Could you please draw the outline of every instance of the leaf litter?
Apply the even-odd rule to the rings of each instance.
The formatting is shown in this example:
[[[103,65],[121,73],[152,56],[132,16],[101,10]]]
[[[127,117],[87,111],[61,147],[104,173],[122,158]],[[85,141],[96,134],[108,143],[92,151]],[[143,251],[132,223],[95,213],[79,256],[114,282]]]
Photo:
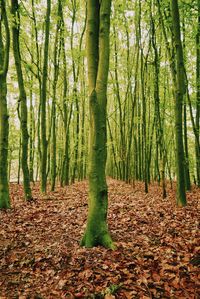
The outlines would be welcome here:
[[[33,186],[34,201],[30,203],[23,201],[23,190],[21,185],[11,184],[12,209],[8,211],[0,211],[0,299],[15,298],[23,299],[33,298],[37,299],[48,298],[104,298],[108,299],[119,298],[173,298],[177,299],[194,298],[200,298],[200,193],[198,188],[194,187],[192,191],[187,193],[188,205],[182,209],[175,206],[175,190],[169,189],[167,199],[162,199],[162,189],[155,184],[151,184],[148,195],[143,192],[143,183],[137,182],[134,188],[130,185],[120,181],[109,179],[109,201],[108,224],[113,239],[118,247],[113,251],[100,247],[87,249],[78,246],[86,224],[87,210],[88,186],[86,181],[62,188],[58,186],[54,192],[49,192],[44,196],[40,194],[38,183]]]

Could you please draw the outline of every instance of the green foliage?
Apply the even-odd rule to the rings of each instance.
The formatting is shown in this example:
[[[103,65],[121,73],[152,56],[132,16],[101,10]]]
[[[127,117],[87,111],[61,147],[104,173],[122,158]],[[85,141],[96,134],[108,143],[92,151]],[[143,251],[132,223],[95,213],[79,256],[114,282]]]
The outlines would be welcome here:
[[[115,285],[116,284],[111,284],[105,291],[105,296],[107,294],[114,295],[118,292],[123,285],[124,284],[119,283],[121,284]]]

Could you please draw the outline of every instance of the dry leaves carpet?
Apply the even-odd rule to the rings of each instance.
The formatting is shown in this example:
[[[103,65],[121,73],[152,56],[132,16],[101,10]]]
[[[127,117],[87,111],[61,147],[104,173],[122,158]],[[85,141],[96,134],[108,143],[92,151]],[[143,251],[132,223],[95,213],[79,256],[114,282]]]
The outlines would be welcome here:
[[[55,192],[50,192],[43,198],[37,185],[33,187],[35,201],[31,203],[24,202],[22,187],[15,184],[11,186],[12,208],[9,212],[0,211],[0,299],[17,298],[21,299],[30,298],[40,299],[45,298],[104,298],[108,299],[121,298],[178,298],[200,298],[200,269],[199,265],[200,253],[200,191],[196,188],[187,194],[188,200],[188,206],[184,208],[176,208],[174,191],[169,189],[167,199],[163,200],[160,187],[156,185],[150,186],[149,194],[144,194],[142,183],[137,183],[135,188],[122,182],[109,179],[109,210],[108,221],[111,234],[117,245],[117,250],[113,251],[99,247],[91,249],[80,248],[79,243],[86,223],[87,205],[87,183],[83,182],[64,188],[57,188]]]

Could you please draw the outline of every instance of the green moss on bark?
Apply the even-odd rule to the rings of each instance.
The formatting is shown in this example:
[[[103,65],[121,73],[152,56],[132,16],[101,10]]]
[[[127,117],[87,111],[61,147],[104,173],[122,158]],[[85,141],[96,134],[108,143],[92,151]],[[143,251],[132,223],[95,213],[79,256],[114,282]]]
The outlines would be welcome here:
[[[7,108],[7,81],[6,81],[8,69],[9,59],[10,35],[5,5],[5,1],[2,0],[0,7],[0,20],[1,24],[0,29],[0,209],[5,209],[10,208],[9,186],[8,183],[8,143],[9,125],[9,121],[8,123],[9,118]],[[5,35],[3,39],[3,24],[5,29]],[[5,45],[4,43],[5,40]]]
[[[87,51],[88,67],[89,89],[90,124],[89,166],[89,205],[87,225],[81,244],[82,246],[91,247],[101,245],[108,248],[114,249],[115,246],[109,233],[107,223],[108,196],[105,172],[107,153],[106,144],[107,140],[106,123],[107,86],[107,81],[109,65],[109,35],[110,23],[111,1],[103,0],[100,5],[99,0],[88,0],[87,3],[88,14],[87,21]]]

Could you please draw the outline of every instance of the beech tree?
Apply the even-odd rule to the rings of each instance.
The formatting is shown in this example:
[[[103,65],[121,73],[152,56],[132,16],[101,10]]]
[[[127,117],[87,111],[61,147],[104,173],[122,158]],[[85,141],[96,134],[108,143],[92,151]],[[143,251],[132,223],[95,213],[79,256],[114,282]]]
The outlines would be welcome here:
[[[6,10],[6,5],[4,0],[1,0],[0,3],[0,209],[4,208],[6,209],[10,207],[10,202],[8,182],[8,142],[9,126],[8,119],[9,119],[7,107],[7,77],[9,62],[10,37],[9,27]],[[3,26],[5,29],[5,38],[4,40],[3,33]]]
[[[186,204],[185,182],[185,178],[184,173],[185,173],[184,164],[185,158],[184,154],[183,139],[182,125],[183,97],[186,91],[185,83],[184,68],[183,52],[181,39],[180,28],[180,21],[178,4],[178,0],[172,0],[171,2],[172,20],[174,44],[175,57],[176,67],[176,72],[174,75],[175,79],[174,83],[175,109],[175,122],[176,144],[176,157],[177,179],[177,204],[180,206],[185,206]]]
[[[197,9],[198,13],[197,20],[197,25],[196,44],[196,129],[197,135],[195,141],[196,161],[197,183],[200,188],[200,0],[197,0]]]
[[[47,113],[46,113],[47,91],[47,86],[48,66],[49,44],[50,28],[50,24],[51,4],[51,0],[47,0],[47,6],[45,24],[45,40],[44,44],[43,63],[42,73],[41,88],[41,96],[40,100],[41,110],[41,142],[41,163],[40,167],[41,181],[41,191],[46,194],[47,174],[47,149],[48,144],[46,128],[46,117]],[[38,138],[40,138],[39,135]]]
[[[89,164],[89,206],[87,224],[86,230],[81,243],[82,246],[91,247],[98,245],[102,245],[109,248],[114,248],[113,242],[108,231],[107,223],[108,193],[105,172],[107,154],[106,145],[107,136],[106,131],[106,115],[107,93],[107,85],[109,65],[109,35],[110,25],[111,1],[107,0],[88,0],[87,3],[88,14],[87,23],[87,52],[88,70],[89,92],[90,118],[90,131]]]
[[[13,53],[14,55],[16,69],[18,82],[19,92],[19,98],[18,102],[20,109],[19,115],[21,127],[22,139],[21,141],[22,145],[22,157],[21,161],[23,173],[23,179],[24,191],[25,199],[30,200],[32,199],[32,195],[30,185],[30,178],[28,164],[28,142],[29,138],[28,129],[27,119],[28,115],[27,108],[27,102],[26,91],[25,89],[23,75],[21,63],[21,57],[20,50],[19,35],[20,21],[18,11],[19,6],[18,5],[18,0],[11,0],[11,10],[13,19],[12,30]]]

